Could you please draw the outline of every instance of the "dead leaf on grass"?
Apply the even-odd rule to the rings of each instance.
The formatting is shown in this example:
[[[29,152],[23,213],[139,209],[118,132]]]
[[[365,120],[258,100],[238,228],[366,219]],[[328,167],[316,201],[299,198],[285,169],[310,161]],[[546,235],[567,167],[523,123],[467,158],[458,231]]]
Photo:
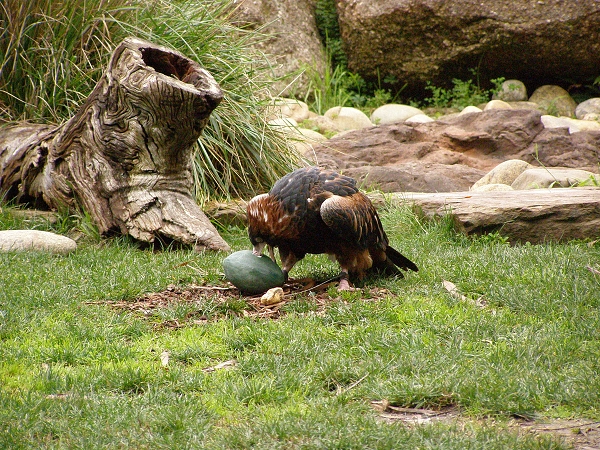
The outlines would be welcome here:
[[[600,270],[588,265],[588,266],[585,267],[591,272],[596,275],[600,275]]]
[[[463,302],[469,303],[473,304],[478,307],[481,308],[485,307],[487,303],[482,295],[476,300],[467,297],[460,292],[455,284],[447,280],[443,280],[442,283],[443,287],[455,298]]]
[[[167,351],[163,351],[160,356],[161,363],[162,367],[166,367],[165,368],[168,366],[169,362],[170,353]]]
[[[203,372],[208,373],[213,372],[217,370],[236,366],[237,362],[236,360],[228,360],[213,366],[202,369]]]
[[[460,409],[454,405],[446,406],[436,410],[430,409],[420,408],[400,407],[391,405],[389,401],[385,399],[384,400],[371,402],[372,407],[379,412],[379,416],[388,420],[399,421],[406,424],[425,424],[434,421],[449,420],[453,420],[459,417],[460,413]]]
[[[65,393],[61,393],[57,394],[49,394],[44,397],[47,399],[54,399],[63,400],[68,398],[72,395],[71,394]]]

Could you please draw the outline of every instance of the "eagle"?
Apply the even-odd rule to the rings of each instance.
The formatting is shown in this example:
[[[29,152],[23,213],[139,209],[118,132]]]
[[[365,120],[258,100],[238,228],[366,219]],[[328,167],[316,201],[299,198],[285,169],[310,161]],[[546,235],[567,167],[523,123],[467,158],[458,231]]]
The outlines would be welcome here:
[[[331,170],[314,167],[299,168],[284,176],[275,183],[269,193],[257,195],[247,203],[248,232],[254,255],[261,255],[267,245],[271,258],[275,261],[273,248],[278,248],[285,280],[293,266],[307,254],[328,254],[337,261],[341,269],[338,290],[352,290],[349,278],[361,280],[369,270],[403,276],[399,269],[418,271],[416,264],[391,247],[375,207],[367,196],[360,192],[354,179]]]

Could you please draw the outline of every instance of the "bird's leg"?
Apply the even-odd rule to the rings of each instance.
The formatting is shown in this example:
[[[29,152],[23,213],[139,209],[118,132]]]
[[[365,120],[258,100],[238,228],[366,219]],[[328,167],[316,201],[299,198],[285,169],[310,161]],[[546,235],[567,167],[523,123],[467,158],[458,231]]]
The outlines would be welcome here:
[[[338,286],[338,290],[343,291],[353,291],[356,289],[350,285],[348,271],[344,269],[342,269],[342,271],[340,275],[340,280]]]
[[[293,267],[299,259],[294,253],[288,250],[279,247],[279,253],[282,265],[282,270],[284,277],[285,282],[289,281],[288,280],[288,273]]]
[[[274,253],[274,247],[270,245],[268,245],[268,249],[269,255],[272,261],[276,263],[276,261]]]

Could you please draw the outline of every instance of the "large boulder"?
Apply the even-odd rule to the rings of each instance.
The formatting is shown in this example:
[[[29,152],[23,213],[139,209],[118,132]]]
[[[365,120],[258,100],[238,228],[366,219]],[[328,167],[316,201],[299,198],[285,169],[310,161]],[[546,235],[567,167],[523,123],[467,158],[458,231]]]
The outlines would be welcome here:
[[[362,130],[350,131],[313,147],[317,163],[340,170],[363,181],[366,186],[375,187],[387,192],[401,191],[434,192],[466,191],[494,167],[507,160],[518,159],[537,166],[554,167],[572,167],[597,173],[600,159],[600,131],[586,131],[570,134],[566,128],[544,129],[539,111],[522,109],[494,109],[476,113],[470,113],[426,123],[400,123],[383,125]]]
[[[274,75],[285,78],[274,82],[271,91],[271,95],[279,95],[305,92],[310,81],[310,74],[305,72],[293,83],[294,77],[288,76],[298,74],[306,67],[310,67],[318,73],[324,74],[326,62],[323,47],[316,27],[315,14],[316,0],[236,0],[233,5],[235,9],[234,20],[236,25],[251,28],[259,28],[268,38],[255,45],[256,49],[265,53],[273,63]]]
[[[434,0],[360,0],[348,1],[336,0],[340,29],[347,55],[350,69],[373,81],[392,74],[401,84],[408,83],[408,92],[415,87],[423,87],[428,80],[437,85],[444,85],[454,78],[472,79],[471,69],[478,69],[478,80],[485,81],[501,76],[521,80],[531,89],[544,84],[560,84],[566,80],[575,83],[589,83],[590,79],[598,75],[598,55],[600,51],[600,2],[594,1],[567,2],[520,0],[501,2],[494,0],[456,0],[449,2]]]

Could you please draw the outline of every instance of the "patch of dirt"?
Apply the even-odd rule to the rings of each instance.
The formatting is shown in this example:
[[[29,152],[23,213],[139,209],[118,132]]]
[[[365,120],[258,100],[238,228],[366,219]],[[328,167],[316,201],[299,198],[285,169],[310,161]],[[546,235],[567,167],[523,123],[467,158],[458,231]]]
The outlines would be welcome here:
[[[408,425],[420,425],[440,421],[447,421],[449,422],[458,420],[461,416],[459,407],[455,405],[444,406],[437,409],[414,408],[393,406],[386,400],[376,401],[371,402],[372,407],[379,412],[380,417],[388,421],[399,421]]]
[[[277,319],[286,313],[281,308],[294,300],[302,294],[310,294],[315,306],[314,312],[318,314],[323,312],[326,306],[336,301],[341,301],[341,297],[331,297],[328,293],[328,288],[336,284],[336,280],[329,280],[319,283],[310,278],[305,279],[293,280],[284,286],[284,294],[283,301],[274,304],[266,305],[261,304],[261,295],[251,296],[244,295],[236,288],[229,284],[225,286],[213,286],[193,285],[182,287],[172,285],[160,292],[149,293],[132,300],[86,302],[86,304],[107,305],[119,310],[133,312],[148,318],[157,316],[160,309],[172,308],[178,305],[198,305],[198,312],[190,311],[183,319],[162,321],[155,326],[162,328],[178,328],[191,325],[199,325],[233,316],[250,317],[260,319]],[[361,289],[362,294],[372,300],[383,298],[391,293],[385,289],[377,288]],[[203,307],[208,301],[222,305],[217,314],[212,314],[210,318],[201,313]],[[245,304],[242,308],[232,308],[227,305],[241,298]]]
[[[541,421],[529,421],[517,423],[519,427],[526,432],[538,435],[550,434],[562,438],[565,443],[572,445],[575,450],[600,450],[600,421],[591,421],[583,419],[574,419],[572,420],[560,419],[555,420]]]
[[[509,422],[509,428],[519,432],[541,436],[550,434],[561,439],[566,444],[570,446],[575,450],[600,450],[600,421],[594,421],[583,419],[559,419],[533,420],[515,419]],[[436,409],[413,408],[392,406],[387,400],[371,402],[372,407],[377,411],[382,419],[388,421],[398,421],[409,426],[423,425],[438,422],[466,423],[470,420],[475,420],[483,424],[494,419],[469,419],[462,415],[459,407],[455,405],[442,406]]]

